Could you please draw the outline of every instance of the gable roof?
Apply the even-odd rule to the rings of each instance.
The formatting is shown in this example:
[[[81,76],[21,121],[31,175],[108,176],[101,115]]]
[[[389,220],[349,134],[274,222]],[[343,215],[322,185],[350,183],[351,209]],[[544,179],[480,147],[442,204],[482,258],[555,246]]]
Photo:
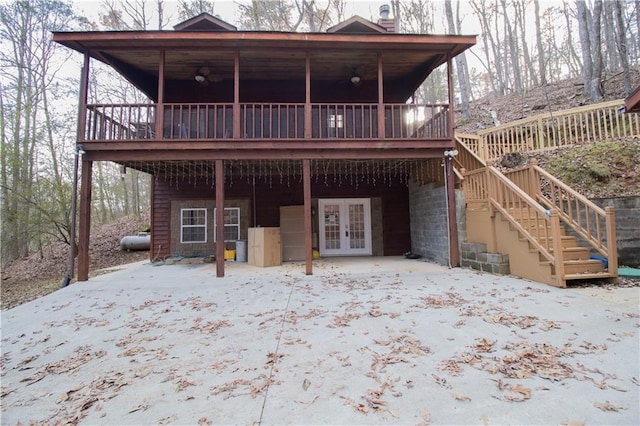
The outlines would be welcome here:
[[[361,17],[357,15],[355,15],[350,18],[334,26],[327,29],[327,33],[386,33],[387,31],[385,27],[381,26]]]
[[[205,12],[200,14],[174,26],[174,30],[179,31],[237,31],[236,27],[208,13]]]

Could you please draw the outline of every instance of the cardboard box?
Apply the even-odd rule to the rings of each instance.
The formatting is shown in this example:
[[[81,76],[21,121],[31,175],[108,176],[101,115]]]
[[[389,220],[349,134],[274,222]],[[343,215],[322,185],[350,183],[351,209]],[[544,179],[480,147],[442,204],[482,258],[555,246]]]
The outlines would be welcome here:
[[[261,267],[277,266],[282,264],[281,243],[280,227],[260,227],[258,228],[248,228],[248,264]]]

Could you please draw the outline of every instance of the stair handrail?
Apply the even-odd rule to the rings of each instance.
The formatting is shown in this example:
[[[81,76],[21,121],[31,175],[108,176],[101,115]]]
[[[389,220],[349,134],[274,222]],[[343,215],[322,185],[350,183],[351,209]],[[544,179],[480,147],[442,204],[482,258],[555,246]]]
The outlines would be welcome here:
[[[459,168],[463,168],[468,171],[472,171],[486,167],[486,163],[480,156],[475,153],[471,147],[475,143],[480,144],[482,141],[480,137],[475,135],[455,133],[454,137],[456,150],[458,150],[458,154],[455,158],[455,161]],[[482,147],[477,148],[482,152]]]
[[[480,140],[468,137],[475,135],[458,134],[466,145],[485,161],[496,159],[509,152],[528,152],[552,149],[592,140],[633,136],[640,136],[640,114],[621,114],[621,109],[624,105],[624,99],[617,100],[536,115],[478,131],[477,136]]]
[[[609,271],[617,271],[617,242],[615,222],[615,212],[613,206],[608,206],[603,209],[581,194],[539,166],[534,159],[530,167],[536,175],[538,191],[535,195],[536,199],[546,206],[557,210],[561,219],[566,223],[592,247],[607,258]],[[549,186],[544,193],[539,189],[544,185],[541,177],[547,180]],[[602,228],[601,223],[605,223],[604,236]],[[606,237],[606,245],[604,242]]]

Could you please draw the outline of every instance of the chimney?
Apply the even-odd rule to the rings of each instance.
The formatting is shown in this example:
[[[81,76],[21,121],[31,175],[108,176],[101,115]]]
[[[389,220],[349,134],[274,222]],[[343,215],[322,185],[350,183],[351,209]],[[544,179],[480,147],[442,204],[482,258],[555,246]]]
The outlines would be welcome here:
[[[380,17],[377,23],[379,25],[386,29],[387,32],[396,32],[396,22],[394,18],[389,18],[390,12],[390,6],[387,4],[382,4],[379,9]]]

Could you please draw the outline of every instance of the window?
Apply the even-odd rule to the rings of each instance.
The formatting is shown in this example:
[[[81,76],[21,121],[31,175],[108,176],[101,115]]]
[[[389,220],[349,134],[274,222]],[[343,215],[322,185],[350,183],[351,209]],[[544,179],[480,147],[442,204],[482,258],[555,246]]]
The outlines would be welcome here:
[[[337,115],[331,114],[329,118],[329,127],[332,128],[343,128],[343,115],[339,114]]]
[[[230,208],[224,208],[224,242],[238,241],[240,238],[240,207],[232,207]],[[214,241],[216,241],[217,230],[217,225],[215,220],[216,216],[216,209],[214,209]]]
[[[186,208],[181,210],[181,243],[207,243],[207,208],[192,208],[188,209]]]

